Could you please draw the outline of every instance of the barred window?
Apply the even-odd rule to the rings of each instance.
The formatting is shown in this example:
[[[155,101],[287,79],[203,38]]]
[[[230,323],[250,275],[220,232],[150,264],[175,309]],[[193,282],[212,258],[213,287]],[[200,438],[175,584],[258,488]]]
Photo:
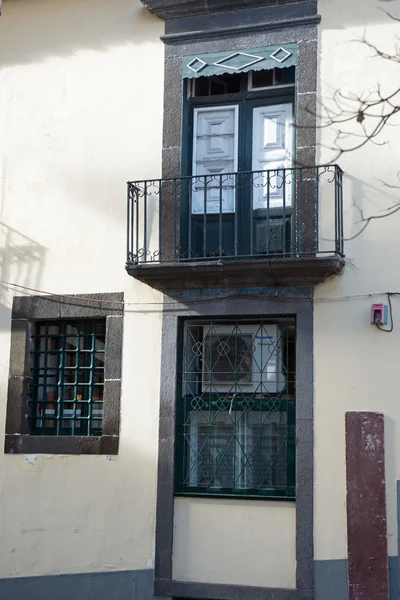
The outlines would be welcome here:
[[[247,319],[206,321],[194,320],[186,321],[183,326],[183,345],[180,393],[177,402],[176,441],[176,478],[175,491],[177,495],[196,495],[295,498],[295,318],[265,319]]]
[[[43,321],[35,323],[32,341],[32,380],[29,401],[29,421],[31,433],[37,435],[98,436],[102,434],[106,320],[96,320],[64,321]]]

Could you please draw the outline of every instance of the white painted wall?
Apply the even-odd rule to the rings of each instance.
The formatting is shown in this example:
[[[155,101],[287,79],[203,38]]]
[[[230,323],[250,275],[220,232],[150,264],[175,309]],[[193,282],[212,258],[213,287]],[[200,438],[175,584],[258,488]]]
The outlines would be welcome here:
[[[316,560],[347,558],[346,527],[345,464],[345,412],[367,410],[385,413],[388,528],[388,547],[390,555],[397,555],[396,479],[400,479],[400,404],[398,400],[398,372],[400,300],[392,297],[395,325],[393,334],[382,333],[369,323],[372,302],[387,302],[385,295],[379,297],[325,301],[317,299],[400,289],[398,267],[400,260],[400,214],[372,222],[362,234],[344,245],[348,263],[343,276],[333,278],[317,288],[315,310],[315,543]],[[399,13],[400,3],[381,4],[375,0],[357,0],[350,3],[344,0],[319,0],[319,11],[322,17],[320,32],[320,82],[322,98],[329,102],[333,90],[340,89],[358,92],[372,90],[379,80],[384,92],[398,82],[398,66],[379,59],[371,59],[371,51],[351,41],[366,34],[367,38],[384,50],[393,50],[394,35],[398,28],[379,8],[386,8]],[[396,174],[399,169],[400,138],[398,128],[387,128],[380,139],[389,143],[384,148],[371,145],[341,158],[340,163],[345,172],[345,237],[353,237],[361,229],[359,207],[365,216],[380,215],[400,198],[400,192],[383,187],[379,179],[396,184]],[[320,164],[329,162],[334,155],[327,148],[333,142],[333,130],[321,130]],[[355,132],[360,132],[360,125],[354,121]],[[327,225],[323,210],[320,216]]]
[[[163,72],[162,23],[142,9],[138,0],[5,0],[0,25],[0,279],[58,293],[125,291],[126,301],[135,303],[126,311],[120,455],[109,461],[102,457],[36,457],[29,463],[24,456],[0,455],[0,577],[118,569],[135,569],[152,567],[157,449],[161,307],[159,294],[125,275],[125,180],[158,176],[160,172]],[[381,333],[369,324],[370,299],[315,302],[315,413],[316,435],[315,480],[315,547],[317,560],[346,557],[344,439],[345,410],[380,410],[386,414],[386,444],[390,554],[397,553],[395,482],[400,476],[399,441],[400,404],[397,400],[398,327],[391,335]],[[174,547],[174,576],[178,579],[293,587],[295,566],[294,505],[276,503],[183,499],[176,500]],[[367,88],[377,80],[392,81],[398,76],[393,66],[373,60],[347,42],[364,32],[384,46],[389,46],[395,26],[377,8],[376,0],[320,0],[319,11],[322,16],[320,70],[321,93],[327,98],[336,87]],[[332,279],[317,289],[317,296],[324,297],[400,289],[398,274],[400,215],[372,223],[362,235],[346,245],[347,258],[352,261],[341,278]],[[383,148],[370,147],[341,159],[346,175],[346,235],[357,233],[359,216],[353,200],[363,207],[367,216],[386,208],[397,199],[397,193],[380,187],[378,177],[394,183],[400,149],[398,129],[386,131],[391,145]],[[0,285],[0,448],[3,443],[12,287]],[[395,322],[400,318],[400,300],[393,298]],[[330,144],[331,132],[321,132],[323,146]],[[320,163],[330,160],[331,154],[321,149]]]
[[[295,504],[287,502],[269,502],[261,501],[189,498],[175,498],[173,561],[173,580],[272,587],[295,588],[296,547],[295,532]]]
[[[40,456],[28,462],[24,456],[0,455],[0,577],[124,569],[152,568],[155,516],[161,314],[159,310],[160,295],[125,275],[126,180],[160,176],[163,70],[162,22],[150,15],[137,0],[5,0],[0,27],[0,279],[56,293],[87,293],[124,291],[127,302],[135,303],[126,309],[120,455],[109,461],[101,456]],[[0,284],[0,447],[3,448],[12,298],[14,289]]]

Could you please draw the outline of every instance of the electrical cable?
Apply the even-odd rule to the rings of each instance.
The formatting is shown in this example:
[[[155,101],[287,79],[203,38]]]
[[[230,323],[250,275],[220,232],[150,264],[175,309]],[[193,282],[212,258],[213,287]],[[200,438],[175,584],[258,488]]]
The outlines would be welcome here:
[[[381,327],[379,323],[375,322],[376,327],[381,331],[388,333],[392,333],[394,326],[392,309],[392,305],[390,297],[392,295],[389,293],[387,294],[389,306],[390,320],[391,325],[389,329],[384,329],[386,328]]]
[[[131,302],[108,300],[100,300],[69,294],[61,294],[43,290],[3,280],[0,280],[0,284],[9,286],[35,293],[63,298],[69,298],[74,300],[87,302],[125,306],[155,306],[176,305],[179,300],[178,298],[170,302],[166,301],[156,302]],[[391,296],[400,296],[400,292],[388,291],[382,291],[380,292],[373,292],[358,294],[354,294],[339,296],[318,297],[306,296],[306,295],[297,297],[291,296],[287,299],[303,301],[308,300],[314,302],[323,302],[341,300],[346,300],[380,296],[384,295]],[[181,300],[186,303],[203,303],[208,301],[223,300],[237,297],[276,300],[282,300],[283,296],[276,294],[272,296],[267,296],[264,294],[241,294],[236,292],[232,294],[222,294],[210,297],[196,298],[193,299],[182,297]]]

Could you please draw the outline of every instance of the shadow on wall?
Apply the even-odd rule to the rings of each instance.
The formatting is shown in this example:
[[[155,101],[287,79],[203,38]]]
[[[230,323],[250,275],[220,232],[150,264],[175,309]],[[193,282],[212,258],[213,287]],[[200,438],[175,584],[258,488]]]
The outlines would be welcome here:
[[[107,51],[110,47],[123,45],[129,43],[139,44],[156,41],[163,32],[163,22],[149,13],[138,0],[65,0],[5,0],[0,21],[0,66],[9,66],[36,62],[54,56],[72,55],[81,50]]]
[[[354,236],[363,228],[363,219],[367,219],[371,217],[381,222],[383,227],[386,222],[389,222],[393,231],[400,227],[398,217],[395,215],[384,218],[399,201],[398,195],[396,190],[391,190],[382,184],[373,185],[369,182],[345,173],[344,175],[345,197],[347,196],[347,204],[346,209],[348,212],[347,225],[350,229],[344,234],[349,237]]]
[[[12,301],[13,295],[24,292],[2,282],[8,282],[17,284],[36,289],[40,288],[41,281],[46,252],[45,248],[16,230],[9,227],[3,223],[0,223],[0,330],[9,329],[10,325]]]

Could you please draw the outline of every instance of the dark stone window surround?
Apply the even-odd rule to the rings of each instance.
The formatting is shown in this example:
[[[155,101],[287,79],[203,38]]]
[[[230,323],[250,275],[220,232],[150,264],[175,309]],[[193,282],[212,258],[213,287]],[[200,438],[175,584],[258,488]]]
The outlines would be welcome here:
[[[300,295],[298,288],[285,289],[278,303],[274,289],[258,300],[243,297],[211,301],[209,297],[204,304],[185,303],[175,292],[166,293],[163,321],[157,499],[155,571],[154,591],[156,595],[192,599],[223,600],[264,600],[269,597],[278,600],[311,600],[314,594],[313,505],[313,314],[312,301],[292,298]],[[176,581],[172,581],[173,520],[174,516],[174,448],[178,337],[179,319],[197,317],[273,315],[297,315],[296,452],[296,589],[282,589]],[[316,120],[315,116],[317,84],[318,23],[317,0],[298,2],[247,0],[215,0],[219,14],[210,15],[209,2],[188,0],[142,0],[145,5],[166,20],[164,77],[164,120],[162,162],[162,176],[166,178],[181,176],[182,121],[184,89],[181,74],[182,57],[213,52],[243,50],[277,44],[298,43],[298,61],[295,98],[296,141],[296,162],[301,165],[316,165]],[[307,213],[304,230],[315,236],[315,200],[312,196],[308,205],[303,207]],[[163,212],[166,219],[170,207],[165,206]],[[306,295],[312,298],[313,292],[310,287]],[[171,305],[171,298],[176,300],[175,306]]]
[[[120,408],[123,329],[123,293],[82,294],[75,298],[71,296],[20,296],[14,297],[12,310],[10,359],[6,422],[5,453],[94,454],[117,455],[119,448]],[[87,318],[106,318],[105,371],[103,410],[103,432],[101,436],[30,436],[26,417],[30,377],[30,351],[31,335],[35,322],[39,320],[84,319]]]
[[[318,44],[316,23],[318,19],[316,1],[308,0],[304,2],[259,9],[234,11],[217,15],[174,20],[166,23],[166,31],[179,30],[179,40],[173,34],[164,36],[165,48],[164,99],[164,120],[162,162],[162,177],[169,178],[181,176],[182,137],[184,129],[183,122],[183,106],[184,88],[181,75],[182,57],[213,52],[242,50],[279,44],[298,43],[298,61],[295,94],[295,160],[298,165],[316,165],[316,120],[317,60]],[[306,246],[314,247],[316,234],[316,213],[314,192],[303,196],[303,238]],[[229,34],[221,35],[215,21],[216,17],[240,20],[244,13],[250,13],[245,30],[232,29]],[[198,26],[207,19],[209,35],[198,39],[190,39],[190,32],[183,32],[196,21]],[[314,20],[314,24],[293,26],[292,12],[295,7],[297,14],[305,13]],[[166,233],[173,208],[166,198],[162,211],[163,228]],[[167,255],[171,241],[167,233],[162,241],[163,251]],[[250,26],[262,23],[262,31],[252,31]]]
[[[224,600],[265,600],[270,597],[276,600],[311,600],[313,596],[314,581],[313,544],[313,315],[312,288],[273,289],[253,290],[251,295],[245,292],[231,290],[227,299],[223,290],[224,299],[218,299],[218,293],[210,291],[206,298],[199,292],[186,293],[172,292],[166,295],[166,302],[164,306],[162,340],[158,470],[156,527],[155,577],[154,587],[155,595],[191,599]],[[296,319],[296,547],[296,589],[286,589],[177,581],[172,580],[173,522],[174,518],[174,459],[176,386],[179,363],[178,341],[180,320],[198,317],[207,318],[216,318],[229,315],[234,316],[262,316],[266,317],[294,315]],[[196,303],[195,299],[204,300]]]

